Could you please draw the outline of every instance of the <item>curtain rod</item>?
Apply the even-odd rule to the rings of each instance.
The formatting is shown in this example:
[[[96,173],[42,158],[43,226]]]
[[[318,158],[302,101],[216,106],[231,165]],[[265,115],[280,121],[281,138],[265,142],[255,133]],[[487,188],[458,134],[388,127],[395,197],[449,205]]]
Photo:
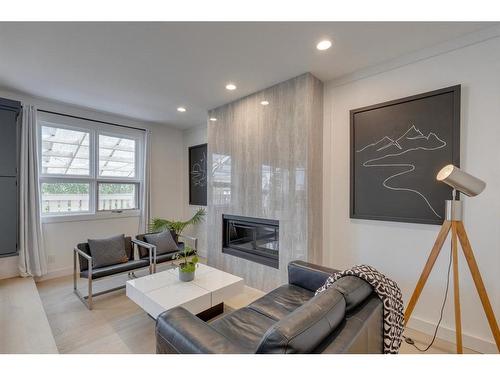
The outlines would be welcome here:
[[[97,120],[92,119],[78,116],[70,115],[63,113],[52,111],[40,109],[37,109],[38,112],[49,113],[47,114],[52,114],[69,117],[71,118],[89,121],[108,125],[121,127],[126,128],[143,131],[147,130],[143,128],[139,128],[131,126],[123,125],[115,123]]]

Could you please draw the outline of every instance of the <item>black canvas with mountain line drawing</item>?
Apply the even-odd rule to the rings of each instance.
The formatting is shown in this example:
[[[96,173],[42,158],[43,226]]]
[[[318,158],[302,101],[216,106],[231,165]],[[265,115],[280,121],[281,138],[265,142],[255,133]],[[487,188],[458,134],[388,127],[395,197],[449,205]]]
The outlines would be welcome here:
[[[448,164],[460,165],[460,86],[451,87],[350,111],[351,140],[350,159],[351,164],[350,195],[350,218],[436,224],[440,224],[444,221],[445,200],[451,199],[451,189],[446,185],[436,181],[436,175],[441,168]]]

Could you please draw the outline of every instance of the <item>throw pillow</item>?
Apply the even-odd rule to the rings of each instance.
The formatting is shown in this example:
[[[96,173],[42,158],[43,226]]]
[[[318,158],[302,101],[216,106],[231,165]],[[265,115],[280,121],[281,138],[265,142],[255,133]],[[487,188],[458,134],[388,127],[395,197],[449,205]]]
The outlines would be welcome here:
[[[158,233],[146,234],[144,237],[147,242],[156,246],[156,251],[157,255],[162,254],[174,252],[179,250],[178,246],[169,230]]]
[[[89,247],[93,262],[93,267],[97,268],[126,262],[129,260],[125,250],[125,239],[124,234],[102,239],[88,239]]]

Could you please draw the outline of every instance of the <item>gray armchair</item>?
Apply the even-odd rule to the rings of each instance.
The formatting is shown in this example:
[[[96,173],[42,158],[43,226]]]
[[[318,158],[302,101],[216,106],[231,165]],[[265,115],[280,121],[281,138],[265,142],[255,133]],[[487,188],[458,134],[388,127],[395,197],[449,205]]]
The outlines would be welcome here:
[[[138,248],[139,258],[142,260],[150,259],[152,267],[152,272],[156,272],[156,265],[174,260],[177,254],[184,250],[186,244],[180,240],[185,240],[190,241],[191,247],[195,250],[197,250],[197,245],[198,239],[196,238],[181,234],[177,235],[174,231],[170,231],[179,249],[178,251],[173,251],[166,253],[161,254],[157,254],[156,247],[146,241],[145,237],[148,233],[137,235],[133,241],[137,244]]]
[[[197,239],[189,236],[181,235],[177,236],[174,232],[174,238],[180,250],[170,253],[157,255],[156,250],[156,246],[145,241],[144,234],[138,235],[133,239],[130,237],[125,237],[125,250],[128,261],[97,268],[94,266],[88,243],[79,243],[73,250],[73,282],[74,292],[90,311],[93,306],[93,297],[121,289],[125,288],[125,284],[93,294],[93,282],[99,279],[127,272],[131,278],[135,277],[134,271],[141,269],[148,268],[150,274],[156,272],[156,264],[174,260],[176,255],[184,249],[184,242],[179,242],[179,238],[191,241],[193,249],[197,249]],[[87,288],[88,292],[86,296],[82,295],[78,288],[78,277],[87,279]],[[136,260],[135,251],[135,245],[137,248],[139,257]]]
[[[153,273],[154,269],[153,265],[153,261],[154,246],[148,244],[144,244],[130,237],[125,237],[125,250],[128,260],[127,262],[115,264],[98,268],[94,267],[88,243],[79,243],[73,250],[73,280],[74,292],[90,311],[93,306],[93,297],[124,288],[125,284],[120,286],[96,293],[93,293],[93,284],[96,280],[115,275],[127,272],[132,278],[134,275],[134,271],[145,268],[149,268],[149,272]],[[148,256],[146,259],[135,259],[134,243],[146,249]],[[87,296],[82,295],[78,288],[78,277],[88,279],[87,286],[88,292]]]

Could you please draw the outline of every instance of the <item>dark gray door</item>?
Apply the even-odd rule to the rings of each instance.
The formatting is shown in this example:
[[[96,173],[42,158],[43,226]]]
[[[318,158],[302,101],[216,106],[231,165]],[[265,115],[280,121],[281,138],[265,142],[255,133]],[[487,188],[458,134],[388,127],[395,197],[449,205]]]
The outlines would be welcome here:
[[[17,168],[17,126],[16,119],[17,113],[12,110],[0,110],[0,132],[1,130],[0,139],[0,176],[17,176],[16,166]]]
[[[0,177],[0,247],[0,256],[16,253],[17,249],[17,239],[18,235],[17,224],[17,200],[16,198],[17,194],[16,177]]]

